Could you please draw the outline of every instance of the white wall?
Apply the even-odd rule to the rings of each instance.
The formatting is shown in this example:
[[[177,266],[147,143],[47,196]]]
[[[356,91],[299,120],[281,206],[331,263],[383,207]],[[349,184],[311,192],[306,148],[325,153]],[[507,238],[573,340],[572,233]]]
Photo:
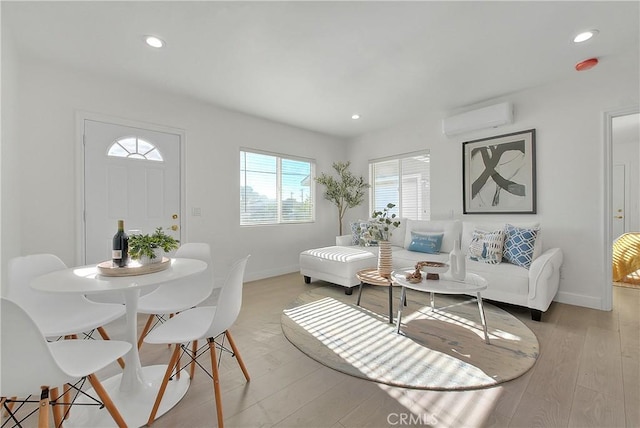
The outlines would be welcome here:
[[[19,241],[22,254],[49,252],[57,254],[69,265],[78,262],[76,228],[81,216],[76,206],[76,181],[80,179],[76,170],[76,156],[80,148],[76,136],[76,114],[78,110],[182,129],[186,131],[186,210],[188,215],[193,207],[201,207],[202,217],[186,217],[186,236],[183,241],[212,243],[216,277],[222,278],[230,262],[248,253],[252,254],[245,279],[249,280],[297,271],[299,254],[303,249],[334,243],[337,216],[335,208],[318,195],[317,221],[312,224],[303,224],[245,228],[239,227],[239,150],[240,146],[312,158],[316,159],[318,171],[328,171],[333,161],[345,157],[344,141],[219,108],[160,90],[103,78],[85,73],[57,68],[51,64],[21,60],[17,113],[13,119],[18,138],[10,142],[14,150],[19,150],[19,167],[6,175],[16,190],[21,219]]]
[[[564,82],[531,89],[497,99],[490,102],[511,101],[516,106],[515,123],[501,128],[478,131],[455,138],[447,138],[441,134],[441,118],[457,112],[424,112],[420,117],[393,128],[354,139],[349,148],[349,155],[357,173],[367,174],[367,161],[360,155],[365,152],[369,159],[427,148],[431,150],[432,187],[431,192],[432,218],[447,218],[452,209],[456,218],[526,221],[537,220],[543,225],[544,247],[560,247],[564,254],[560,288],[556,301],[606,310],[607,303],[604,297],[611,287],[611,266],[606,264],[604,258],[604,231],[604,174],[603,165],[604,143],[603,133],[604,121],[603,112],[639,104],[639,64],[609,60],[589,72],[577,73]],[[530,129],[536,128],[537,194],[537,215],[462,215],[462,142],[490,136]],[[366,214],[367,207],[349,213],[349,221]]]
[[[2,95],[1,106],[1,135],[0,156],[1,162],[0,166],[1,198],[0,222],[1,226],[0,251],[0,258],[4,261],[20,254],[21,250],[20,230],[21,224],[19,204],[17,202],[20,198],[20,191],[15,179],[20,177],[19,173],[18,150],[19,146],[16,142],[16,105],[18,97],[18,79],[19,69],[14,49],[10,39],[3,35],[2,40],[1,91]],[[0,277],[2,281],[2,290],[4,290],[7,282],[5,263],[2,263]]]

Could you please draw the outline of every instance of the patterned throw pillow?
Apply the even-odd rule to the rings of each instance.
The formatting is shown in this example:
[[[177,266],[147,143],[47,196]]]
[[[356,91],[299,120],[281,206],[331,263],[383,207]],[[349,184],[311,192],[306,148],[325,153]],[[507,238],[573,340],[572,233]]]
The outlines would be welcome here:
[[[468,253],[471,260],[492,264],[497,264],[501,262],[503,257],[504,231],[503,230],[489,231],[474,230]]]
[[[411,242],[408,249],[409,251],[413,251],[426,253],[433,254],[438,254],[440,251],[444,234],[445,233],[423,233],[411,232]]]
[[[503,259],[505,261],[528,269],[533,261],[533,255],[535,243],[539,230],[536,228],[533,229],[521,228],[508,224],[505,227],[505,238]]]
[[[378,241],[372,238],[369,230],[371,225],[371,221],[362,221],[359,226],[360,234],[360,246],[378,246]]]
[[[350,226],[352,237],[352,245],[360,245],[360,233],[361,235],[360,228],[360,223],[359,221],[357,222],[352,222],[351,221]]]

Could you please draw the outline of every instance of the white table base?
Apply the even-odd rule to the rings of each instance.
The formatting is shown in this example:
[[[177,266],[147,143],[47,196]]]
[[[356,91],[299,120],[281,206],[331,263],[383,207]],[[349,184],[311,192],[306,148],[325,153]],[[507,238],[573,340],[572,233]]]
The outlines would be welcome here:
[[[144,386],[140,386],[134,391],[121,391],[121,386],[122,373],[101,381],[129,428],[140,427],[146,425],[167,367],[167,365],[155,365],[142,367],[142,374],[146,381]],[[69,418],[63,425],[70,427],[92,428],[113,427],[117,426],[107,410],[98,406],[81,406],[72,407]],[[188,372],[182,371],[180,379],[169,381],[158,412],[157,417],[167,412],[181,400],[188,390],[190,382]],[[91,403],[88,398],[79,395],[77,403]],[[87,392],[93,396],[97,396],[92,389]]]

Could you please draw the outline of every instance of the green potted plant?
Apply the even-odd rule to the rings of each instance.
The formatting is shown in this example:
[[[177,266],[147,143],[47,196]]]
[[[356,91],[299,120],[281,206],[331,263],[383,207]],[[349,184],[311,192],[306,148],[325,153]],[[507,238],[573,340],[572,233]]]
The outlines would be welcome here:
[[[400,226],[401,222],[395,217],[397,217],[395,213],[388,212],[396,206],[394,203],[388,203],[382,211],[374,211],[372,215],[372,219],[368,226],[367,230],[365,232],[365,239],[380,241],[388,241],[392,233],[392,230]]]
[[[364,201],[365,191],[371,186],[365,182],[363,177],[356,177],[353,173],[349,171],[350,162],[336,162],[332,165],[338,175],[337,179],[322,172],[321,176],[316,178],[316,182],[325,186],[324,198],[332,202],[338,208],[339,226],[339,235],[343,235],[343,220],[346,210],[360,205]]]
[[[153,234],[132,234],[129,238],[128,244],[130,257],[137,260],[142,264],[156,263],[162,261],[162,254],[179,248],[179,241],[165,233],[162,227],[158,227]]]

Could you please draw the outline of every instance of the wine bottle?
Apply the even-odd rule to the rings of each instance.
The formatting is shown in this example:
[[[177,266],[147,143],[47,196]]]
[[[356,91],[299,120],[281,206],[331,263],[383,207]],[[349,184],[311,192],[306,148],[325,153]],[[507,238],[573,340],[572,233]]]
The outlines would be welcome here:
[[[124,230],[124,220],[118,220],[118,229],[117,233],[113,236],[112,255],[112,261],[114,266],[121,267],[125,267],[128,263],[128,236]]]

